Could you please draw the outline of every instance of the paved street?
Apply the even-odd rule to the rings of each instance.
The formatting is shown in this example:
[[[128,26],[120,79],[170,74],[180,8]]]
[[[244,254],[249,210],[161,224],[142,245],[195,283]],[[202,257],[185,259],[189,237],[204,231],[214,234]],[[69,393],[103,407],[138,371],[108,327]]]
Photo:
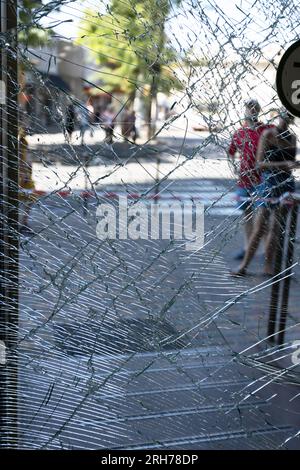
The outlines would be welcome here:
[[[1,152],[0,361],[0,450],[6,450],[10,465],[14,456],[9,450],[99,450],[119,465],[127,450],[166,451],[178,465],[177,451],[200,450],[300,450],[300,218],[295,226],[300,204],[300,107],[299,8],[295,1],[153,1],[3,0],[1,4],[0,143]],[[237,196],[237,184],[258,184],[260,172],[265,191],[260,187],[251,202],[253,209],[263,199],[280,223],[266,210],[253,214],[240,208],[247,197]],[[272,268],[263,225],[267,218],[273,245],[275,275],[270,275]],[[251,215],[262,243],[250,242],[246,253],[245,228],[249,239]],[[273,198],[273,181],[280,190],[294,189],[292,173],[295,177],[296,196],[289,193]],[[143,462],[137,457],[129,466]]]
[[[291,362],[291,343],[299,338],[299,266],[292,281],[285,352],[266,342],[271,280],[262,277],[262,253],[258,253],[246,279],[231,278],[229,271],[234,266],[233,255],[242,245],[241,225],[242,213],[235,207],[233,178],[224,154],[215,152],[212,143],[207,148],[207,160],[200,154],[189,160],[191,149],[178,141],[171,152],[169,143],[142,149],[146,153],[136,158],[110,154],[100,157],[89,151],[88,180],[85,175],[86,166],[65,161],[66,150],[60,143],[61,158],[53,163],[46,148],[32,148],[33,153],[41,152],[41,162],[34,161],[34,175],[37,188],[49,191],[71,190],[71,194],[64,197],[52,194],[43,195],[32,208],[30,223],[35,235],[21,239],[21,323],[20,411],[22,446],[40,448],[193,448],[198,449],[299,447],[299,439],[294,438],[298,429],[299,387],[297,371]],[[181,242],[164,240],[129,240],[101,241],[96,238],[96,206],[107,199],[108,192],[114,202],[119,194],[158,195],[160,200],[168,202],[198,199],[205,205],[205,247],[195,253],[186,251]],[[95,196],[82,199],[80,191],[90,189]],[[296,262],[299,257],[299,245],[296,243]]]

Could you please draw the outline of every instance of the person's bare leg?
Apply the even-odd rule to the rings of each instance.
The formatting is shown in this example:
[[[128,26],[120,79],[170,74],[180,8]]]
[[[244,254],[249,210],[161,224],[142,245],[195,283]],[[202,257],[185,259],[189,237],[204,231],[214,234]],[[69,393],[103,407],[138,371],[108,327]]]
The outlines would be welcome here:
[[[288,208],[284,206],[280,206],[272,211],[273,213],[272,215],[273,221],[269,236],[265,259],[265,273],[272,275],[274,274],[274,261],[275,255],[279,241],[279,237],[281,230],[285,230],[284,227],[281,227],[281,221],[286,219],[287,215]]]
[[[265,257],[265,253],[267,248],[267,242],[269,231],[269,225],[267,225],[265,231],[263,238],[263,241],[261,249],[260,248],[259,253],[264,255]],[[269,220],[267,223],[269,224]]]
[[[233,272],[233,274],[242,275],[246,273],[246,269],[253,258],[255,254],[260,242],[264,235],[266,228],[268,224],[268,208],[260,208],[257,217],[255,221],[255,225],[251,235],[247,249],[243,260],[240,266],[236,272]]]
[[[253,229],[256,224],[256,219],[258,216],[258,214],[255,214],[253,208],[248,208],[246,213],[246,210],[245,213],[245,246],[245,252],[246,252],[253,230]],[[267,226],[263,237],[264,241],[263,246],[261,249],[261,253],[265,253],[266,247],[266,242],[268,231],[268,230]]]
[[[252,207],[248,207],[244,212],[244,221],[245,241],[245,250],[246,250],[250,240],[253,230],[253,220],[254,216]]]

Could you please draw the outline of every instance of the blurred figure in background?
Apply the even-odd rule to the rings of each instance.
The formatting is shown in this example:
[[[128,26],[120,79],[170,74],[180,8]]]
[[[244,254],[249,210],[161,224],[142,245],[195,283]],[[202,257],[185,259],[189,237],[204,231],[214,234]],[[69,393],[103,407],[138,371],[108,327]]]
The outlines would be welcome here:
[[[136,115],[134,110],[130,111],[129,109],[125,109],[122,120],[122,135],[125,141],[126,140],[132,139],[135,144],[137,136],[136,123]]]
[[[76,117],[75,108],[73,103],[70,103],[67,108],[66,112],[65,123],[66,137],[69,143],[71,141],[72,137],[72,135],[75,129],[75,125]]]
[[[244,210],[244,219],[245,241],[244,248],[237,253],[234,258],[240,261],[244,257],[248,243],[252,233],[254,213],[251,199],[255,193],[255,188],[260,182],[260,173],[256,167],[256,154],[260,138],[262,134],[270,125],[263,124],[258,118],[261,110],[260,105],[256,99],[251,99],[245,102],[244,121],[243,126],[234,133],[228,151],[229,156],[233,163],[238,176],[237,189],[236,193],[238,201],[238,208]],[[237,154],[239,157],[239,165],[237,169],[234,160]]]
[[[113,142],[113,138],[115,123],[115,114],[112,107],[110,106],[102,113],[101,118],[101,126],[105,132],[105,137],[104,142],[110,144],[114,143]]]
[[[84,138],[85,134],[89,129],[90,131],[90,135],[92,138],[94,134],[94,130],[92,124],[93,107],[91,105],[87,104],[87,106],[83,105],[78,108],[77,117],[77,118],[79,125],[81,141],[81,145],[85,144],[84,143]]]
[[[86,104],[86,106],[88,113],[89,119],[89,123],[93,126],[95,123],[95,111],[93,106],[89,100],[88,101]]]

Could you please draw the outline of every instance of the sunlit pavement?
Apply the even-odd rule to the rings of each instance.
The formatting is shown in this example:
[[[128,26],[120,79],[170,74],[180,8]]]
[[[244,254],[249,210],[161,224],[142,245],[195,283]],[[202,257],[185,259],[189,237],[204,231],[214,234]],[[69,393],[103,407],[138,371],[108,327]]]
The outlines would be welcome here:
[[[207,218],[205,230],[209,234],[209,242],[204,249],[194,254],[186,252],[177,242],[118,240],[111,243],[99,241],[95,235],[95,211],[90,205],[85,213],[79,201],[57,205],[53,199],[48,205],[34,206],[30,224],[35,233],[34,237],[23,237],[21,247],[21,287],[20,352],[24,367],[20,366],[20,435],[22,446],[37,448],[142,448],[149,449],[170,448],[220,449],[298,447],[296,438],[285,444],[298,430],[297,415],[283,410],[296,410],[299,405],[296,386],[279,386],[272,382],[275,372],[264,368],[267,344],[265,340],[270,288],[251,293],[251,288],[267,281],[259,276],[262,260],[259,255],[251,269],[256,275],[238,281],[229,276],[232,255],[242,242],[238,219],[214,217]],[[300,294],[293,284],[287,338],[289,342],[298,338],[294,313]],[[283,366],[291,368],[289,356]],[[277,364],[272,357],[270,367]],[[251,361],[258,361],[255,368]]]
[[[215,156],[212,149],[205,161],[201,155],[189,160],[186,155],[172,154],[163,146],[158,167],[156,155],[123,165],[124,159],[111,161],[105,158],[88,167],[88,179],[84,167],[56,162],[46,165],[34,161],[34,177],[37,188],[50,191],[70,188],[74,194],[65,198],[51,194],[42,197],[32,208],[30,222],[34,235],[21,237],[20,353],[25,366],[20,368],[20,437],[22,446],[37,448],[72,448],[219,449],[299,447],[299,442],[293,437],[299,428],[297,386],[275,385],[277,364],[292,369],[290,352],[270,351],[266,338],[271,282],[262,277],[262,256],[258,253],[246,279],[234,279],[228,273],[237,264],[231,259],[243,242],[241,230],[242,214],[236,209],[233,194],[235,184],[225,156]],[[119,240],[110,243],[97,240],[96,233],[96,200],[81,200],[75,192],[84,189],[142,194],[150,189],[160,179],[158,194],[170,201],[180,197],[184,200],[196,195],[201,196],[206,209],[205,222],[206,246],[196,253],[187,252],[179,242]],[[298,286],[299,270],[297,265],[292,283],[286,340],[288,344],[298,339],[297,317],[300,300]],[[296,260],[299,256],[299,245],[296,245]]]
[[[228,142],[222,138],[218,147],[210,141],[208,133],[200,133],[190,132],[183,138],[181,129],[174,133],[174,129],[162,132],[159,136],[159,143],[145,146],[141,145],[136,146],[118,141],[112,146],[103,143],[103,130],[96,130],[94,137],[81,146],[78,131],[74,136],[71,145],[66,144],[63,134],[48,134],[29,136],[29,146],[33,159],[33,176],[37,190],[41,190],[49,192],[61,189],[82,190],[90,189],[105,190],[109,186],[123,184],[125,189],[129,185],[133,191],[135,185],[156,185],[159,180],[167,179],[181,181],[182,191],[187,180],[193,180],[201,193],[201,181],[206,180],[229,180],[233,189],[235,176],[227,158],[225,150]],[[300,181],[300,169],[295,172],[296,179]],[[187,186],[184,191],[189,191]]]
[[[194,131],[190,126],[187,130],[185,121],[174,122],[176,123],[166,126],[164,122],[158,122],[156,127],[157,129],[157,134],[152,141],[158,141],[162,138],[177,139],[181,140],[185,134],[185,139],[194,140],[199,140],[199,138],[205,138],[210,134],[207,132]],[[28,141],[31,147],[35,148],[42,145],[61,144],[59,145],[65,144],[66,140],[64,133],[60,132],[55,132],[51,133],[47,132],[47,133],[28,135]],[[84,144],[91,145],[103,142],[106,133],[98,126],[94,126],[85,132],[84,139]],[[147,129],[143,126],[139,131],[139,135],[137,140],[137,144],[142,145],[148,141],[147,136]],[[72,133],[71,145],[75,146],[80,146],[82,141],[80,131],[77,130]],[[115,140],[122,140],[120,127],[117,125],[115,132]]]

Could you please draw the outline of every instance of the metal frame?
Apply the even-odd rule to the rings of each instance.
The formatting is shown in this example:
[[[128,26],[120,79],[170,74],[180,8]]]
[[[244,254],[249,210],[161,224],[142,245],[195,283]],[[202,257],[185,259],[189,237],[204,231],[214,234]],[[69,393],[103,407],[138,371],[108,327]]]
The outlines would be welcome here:
[[[18,210],[18,80],[17,55],[17,2],[13,0],[2,0],[0,21],[1,27],[1,48],[0,59],[1,63],[0,78],[5,85],[5,103],[0,105],[0,118],[1,122],[0,135],[0,150],[1,154],[0,169],[0,178],[1,204],[0,215],[1,219],[0,232],[0,319],[0,335],[1,345],[5,347],[6,357],[5,363],[0,365],[0,443],[1,447],[16,447],[18,442],[17,421],[17,397],[18,369],[17,352],[18,330],[18,283],[19,261]]]
[[[279,214],[279,219],[280,233],[275,256],[274,274],[275,280],[272,286],[271,292],[269,316],[268,327],[268,340],[282,346],[284,342],[286,321],[289,297],[290,285],[292,273],[292,268],[297,225],[298,211],[298,201],[295,200],[291,208],[281,206]],[[284,269],[284,275],[282,280],[280,274]]]

